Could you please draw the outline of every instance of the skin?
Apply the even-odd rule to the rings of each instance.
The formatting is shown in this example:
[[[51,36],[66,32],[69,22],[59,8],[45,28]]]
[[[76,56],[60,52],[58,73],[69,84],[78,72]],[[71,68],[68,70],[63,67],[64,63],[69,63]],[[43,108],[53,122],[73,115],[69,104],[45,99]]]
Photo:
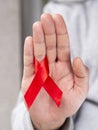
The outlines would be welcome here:
[[[55,130],[59,129],[66,120],[69,117],[76,113],[87,96],[89,83],[88,79],[88,70],[86,66],[83,63],[81,58],[77,57],[74,59],[72,64],[71,65],[70,56],[70,46],[69,39],[66,26],[62,16],[59,14],[52,16],[49,14],[42,14],[40,21],[34,23],[32,28],[33,32],[33,36],[32,37],[30,36],[25,39],[24,50],[24,67],[22,83],[22,91],[24,95],[26,91],[31,82],[35,74],[33,60],[35,56],[41,62],[46,55],[47,54],[49,65],[50,75],[63,92],[63,95],[60,107],[57,107],[55,103],[53,101],[48,95],[46,91],[42,88],[36,99],[33,104],[29,110],[30,116],[34,126],[36,130]]]

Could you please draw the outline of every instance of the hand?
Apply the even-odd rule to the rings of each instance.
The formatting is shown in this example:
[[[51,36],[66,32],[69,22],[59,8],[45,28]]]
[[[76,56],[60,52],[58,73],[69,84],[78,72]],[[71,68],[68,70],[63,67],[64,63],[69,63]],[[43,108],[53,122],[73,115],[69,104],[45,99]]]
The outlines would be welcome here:
[[[71,64],[70,57],[70,53],[69,40],[67,31],[66,26],[63,19],[61,15],[57,14],[52,17],[50,14],[43,14],[40,21],[33,24],[33,38],[31,37],[27,37],[25,41],[24,50],[24,70],[22,84],[22,90],[23,94],[25,93],[29,86],[35,74],[34,69],[34,65],[33,60],[35,56],[39,61],[40,61],[47,55],[49,63],[50,74],[52,78],[60,88],[63,92],[63,95],[60,107],[58,108],[54,102],[48,95],[46,91],[42,88],[34,102],[29,111],[32,121],[36,129],[41,130],[53,130],[57,129],[63,124],[67,117],[71,116],[78,110],[85,99],[87,95],[88,91],[88,71],[87,67],[83,64],[82,60],[78,57],[73,60],[73,64]]]

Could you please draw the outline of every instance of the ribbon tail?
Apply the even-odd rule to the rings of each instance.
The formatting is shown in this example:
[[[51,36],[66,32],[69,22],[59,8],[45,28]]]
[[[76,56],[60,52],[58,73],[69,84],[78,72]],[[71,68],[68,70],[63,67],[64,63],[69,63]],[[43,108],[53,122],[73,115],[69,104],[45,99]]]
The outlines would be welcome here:
[[[50,96],[54,101],[59,108],[60,105],[62,96],[63,92],[62,92],[51,78],[52,77],[48,76],[43,86],[44,86],[45,89]]]
[[[42,77],[41,79],[40,73],[42,73],[42,70],[40,69],[35,76],[31,84],[25,94],[24,97],[28,107],[29,109],[30,107],[34,101],[40,90],[43,84]]]
[[[37,83],[35,82],[34,84],[34,79],[30,86],[26,93],[25,93],[24,97],[28,108],[30,108],[35,99],[39,92],[41,88],[41,86]]]

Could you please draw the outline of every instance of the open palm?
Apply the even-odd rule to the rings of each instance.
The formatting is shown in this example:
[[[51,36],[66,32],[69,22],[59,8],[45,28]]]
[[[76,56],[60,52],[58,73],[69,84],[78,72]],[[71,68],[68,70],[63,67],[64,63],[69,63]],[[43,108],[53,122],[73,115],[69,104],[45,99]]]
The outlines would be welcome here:
[[[29,111],[32,121],[33,122],[35,127],[40,130],[50,130],[59,128],[69,116],[73,115],[79,108],[85,99],[87,95],[88,91],[88,71],[87,69],[80,58],[76,57],[71,65],[70,56],[69,40],[68,35],[64,21],[61,15],[57,14],[53,17],[49,14],[42,14],[40,22],[38,22],[34,23],[33,28],[33,38],[31,37],[27,37],[25,41],[24,50],[24,71],[22,83],[22,88],[23,94],[25,93],[33,78],[35,74],[33,60],[35,56],[40,62],[47,54],[49,65],[50,75],[55,82],[58,86],[63,92],[62,100],[61,103],[60,107],[57,107],[53,101],[44,89],[43,87],[40,92],[31,107]]]

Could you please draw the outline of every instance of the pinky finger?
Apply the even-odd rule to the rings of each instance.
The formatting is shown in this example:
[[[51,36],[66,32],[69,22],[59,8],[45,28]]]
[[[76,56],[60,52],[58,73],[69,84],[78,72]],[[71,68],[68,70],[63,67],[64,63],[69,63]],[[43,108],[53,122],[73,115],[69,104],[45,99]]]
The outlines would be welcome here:
[[[30,36],[29,36],[25,39],[24,50],[24,65],[23,76],[25,79],[28,78],[32,76],[34,72],[34,68],[33,59],[34,59],[33,52],[33,38]]]

